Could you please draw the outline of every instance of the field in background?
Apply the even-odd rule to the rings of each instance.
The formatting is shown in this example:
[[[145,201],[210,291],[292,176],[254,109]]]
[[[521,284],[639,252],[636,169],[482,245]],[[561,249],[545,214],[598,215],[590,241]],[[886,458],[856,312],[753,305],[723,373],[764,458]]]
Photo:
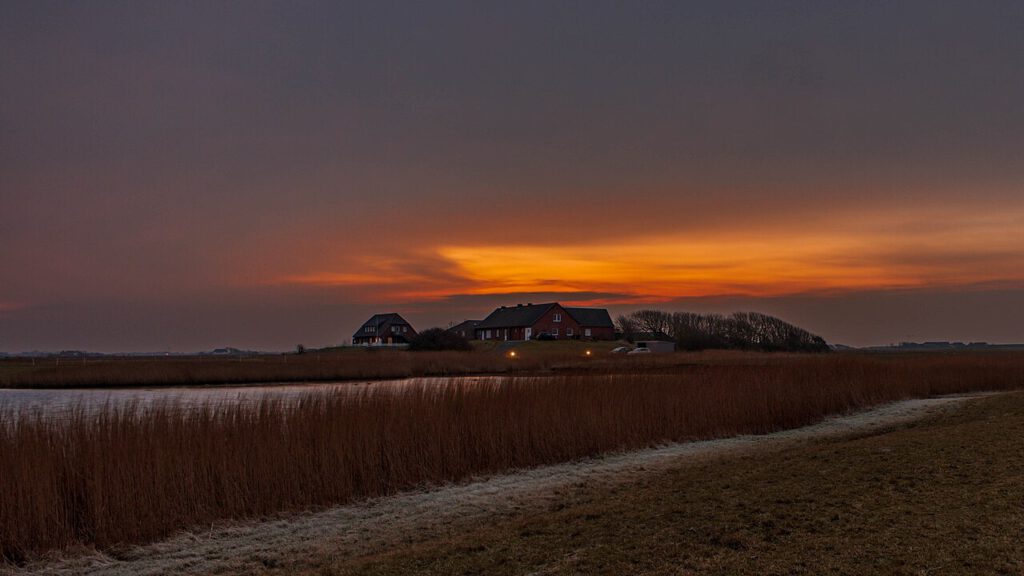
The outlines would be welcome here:
[[[410,352],[401,350],[348,348],[309,352],[305,354],[274,354],[227,356],[199,356],[0,359],[0,388],[74,388],[186,386],[308,382],[328,382],[470,375],[534,375],[557,373],[671,373],[706,365],[758,366],[791,363],[794,359],[807,358],[806,354],[712,351],[636,356],[609,352],[620,342],[553,342],[532,341],[511,343],[476,342],[472,352]],[[844,352],[833,355],[871,358],[873,362],[905,362],[919,356],[937,359],[965,354],[998,362],[1021,352],[1007,351],[972,351],[963,352],[877,353]],[[513,349],[517,353],[514,358],[508,355]]]
[[[411,352],[399,350],[351,348],[301,354],[274,354],[222,356],[109,357],[14,359],[0,359],[0,387],[15,388],[23,387],[48,388],[77,387],[211,385],[220,384],[313,382],[457,375],[514,373],[575,368],[586,369],[603,357],[605,361],[624,361],[607,353],[616,343],[606,342],[527,342],[504,346],[484,342],[472,352]],[[507,353],[514,347],[517,351],[517,358],[510,358]],[[591,350],[594,357],[585,357],[585,350]]]
[[[684,367],[677,365],[690,354],[647,359],[632,373],[598,370],[495,385],[413,385],[391,394],[368,388],[349,394],[315,394],[290,402],[266,401],[257,406],[228,405],[186,410],[170,405],[144,409],[108,409],[95,416],[82,412],[60,421],[26,413],[0,427],[0,556],[16,561],[45,550],[82,544],[106,547],[157,539],[172,532],[224,518],[248,518],[345,502],[469,477],[672,442],[766,432],[805,425],[830,415],[906,398],[984,390],[1004,390],[1024,386],[1024,354],[992,354],[876,356],[845,354],[811,356],[713,355]]]

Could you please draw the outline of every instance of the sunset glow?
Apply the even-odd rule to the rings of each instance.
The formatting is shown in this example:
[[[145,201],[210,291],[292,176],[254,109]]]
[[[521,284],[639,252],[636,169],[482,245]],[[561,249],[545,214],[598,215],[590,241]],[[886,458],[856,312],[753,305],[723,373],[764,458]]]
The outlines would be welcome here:
[[[608,308],[614,316],[648,306],[674,311],[761,311],[797,323],[832,342],[866,345],[906,339],[1024,341],[1024,83],[1024,12],[1013,5],[907,3],[646,3],[415,5],[329,3],[286,7],[257,0],[251,5],[152,3],[14,3],[0,19],[0,274],[0,350],[196,350],[227,346],[280,350],[342,343],[372,313],[398,311],[419,329],[480,318],[501,304],[555,301]]]
[[[719,231],[712,235],[631,237],[612,243],[570,244],[556,246],[527,244],[443,246],[430,253],[445,274],[412,271],[395,262],[366,263],[358,267],[366,273],[314,273],[284,277],[281,283],[360,288],[397,299],[429,301],[459,295],[492,295],[526,293],[551,293],[572,300],[578,293],[608,293],[608,298],[589,299],[588,303],[654,303],[685,297],[732,295],[763,297],[808,293],[830,293],[869,290],[1024,284],[1024,218],[1018,209],[999,215],[956,215],[948,211],[932,212],[925,232],[915,229],[916,220],[909,215],[887,220],[904,224],[880,229],[885,217],[872,218],[869,225],[835,222],[802,231],[766,231],[757,236],[743,230]]]

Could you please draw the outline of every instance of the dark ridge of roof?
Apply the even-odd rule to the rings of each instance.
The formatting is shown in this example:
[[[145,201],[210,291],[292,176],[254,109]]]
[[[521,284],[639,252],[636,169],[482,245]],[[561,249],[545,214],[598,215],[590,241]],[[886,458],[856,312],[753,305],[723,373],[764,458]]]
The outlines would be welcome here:
[[[375,314],[361,326],[354,334],[356,337],[365,332],[366,327],[372,326],[379,329],[381,326],[389,322],[399,324],[409,325],[411,328],[411,324],[403,318],[397,313],[383,313],[381,314]],[[379,330],[378,331],[373,334],[379,333]]]
[[[476,327],[477,329],[486,328],[529,327],[536,323],[547,311],[558,303],[547,303],[545,304],[533,304],[502,307],[495,310]]]
[[[480,324],[483,320],[464,320],[463,322],[454,325],[447,329],[448,331],[452,331],[466,327],[474,328]]]
[[[615,328],[607,309],[601,308],[588,308],[564,307],[567,313],[574,318],[581,327],[604,327]]]

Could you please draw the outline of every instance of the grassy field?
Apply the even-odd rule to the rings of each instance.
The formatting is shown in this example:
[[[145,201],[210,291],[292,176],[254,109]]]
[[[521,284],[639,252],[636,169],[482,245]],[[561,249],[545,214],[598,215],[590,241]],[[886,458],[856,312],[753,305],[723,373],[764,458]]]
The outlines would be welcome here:
[[[711,351],[636,356],[610,353],[618,342],[549,342],[531,341],[515,343],[479,343],[471,352],[415,352],[351,348],[302,354],[258,355],[230,357],[197,356],[16,359],[0,359],[0,388],[76,388],[190,386],[305,382],[328,382],[470,375],[628,374],[641,372],[675,374],[712,367],[746,367],[753,370],[766,366],[782,366],[808,361],[813,355],[802,354]],[[956,353],[835,353],[821,356],[835,358],[857,358],[862,365],[901,365],[918,363],[918,357],[928,364],[965,362],[996,366],[1016,362],[1024,353],[1003,351]]]
[[[588,370],[595,365],[612,362],[625,365],[634,360],[608,354],[615,342],[524,342],[503,346],[493,343],[480,343],[472,352],[410,352],[399,350],[352,348],[302,354],[279,354],[224,356],[194,356],[0,359],[0,387],[29,388],[165,386],[336,381],[478,374],[526,373],[555,370],[576,369]],[[516,358],[510,357],[508,351],[516,349]]]
[[[894,574],[913,576],[928,574],[1023,574],[1024,566],[1024,394],[1016,393],[971,401],[958,412],[878,435],[817,441],[774,451],[718,457],[684,464],[610,486],[581,486],[555,508],[482,524],[417,545],[374,556],[341,560],[322,557],[314,570],[277,570],[270,573],[308,576],[441,574],[609,574],[691,575]]]
[[[517,380],[498,385],[411,385],[396,395],[366,386],[353,393],[315,394],[293,402],[267,401],[255,406],[228,405],[187,410],[169,404],[141,411],[109,408],[98,415],[82,412],[60,419],[25,413],[0,427],[0,556],[16,560],[50,549],[82,544],[102,547],[154,540],[177,530],[223,518],[246,518],[337,503],[512,469],[562,462],[614,451],[682,441],[767,432],[805,425],[823,417],[901,399],[980,390],[1002,390],[1024,386],[1024,354],[879,357],[856,355],[796,356],[727,356],[681,370],[656,362],[632,373],[596,372]]]

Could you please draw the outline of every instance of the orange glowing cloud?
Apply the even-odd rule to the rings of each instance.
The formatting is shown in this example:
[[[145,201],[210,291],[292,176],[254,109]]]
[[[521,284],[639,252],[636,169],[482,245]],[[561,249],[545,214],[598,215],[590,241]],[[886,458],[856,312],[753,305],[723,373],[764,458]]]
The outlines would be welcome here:
[[[427,251],[424,256],[431,266],[413,265],[415,258],[353,262],[353,272],[295,275],[281,279],[283,283],[345,287],[372,291],[376,295],[404,301],[433,300],[459,295],[484,295],[526,293],[554,293],[567,295],[606,294],[615,296],[577,300],[589,304],[658,302],[676,298],[721,295],[776,296],[801,293],[1019,283],[1024,282],[1024,210],[971,216],[939,210],[927,213],[870,215],[766,231],[720,230],[698,234],[668,234],[556,245],[518,244],[490,245],[459,244],[443,245]]]

